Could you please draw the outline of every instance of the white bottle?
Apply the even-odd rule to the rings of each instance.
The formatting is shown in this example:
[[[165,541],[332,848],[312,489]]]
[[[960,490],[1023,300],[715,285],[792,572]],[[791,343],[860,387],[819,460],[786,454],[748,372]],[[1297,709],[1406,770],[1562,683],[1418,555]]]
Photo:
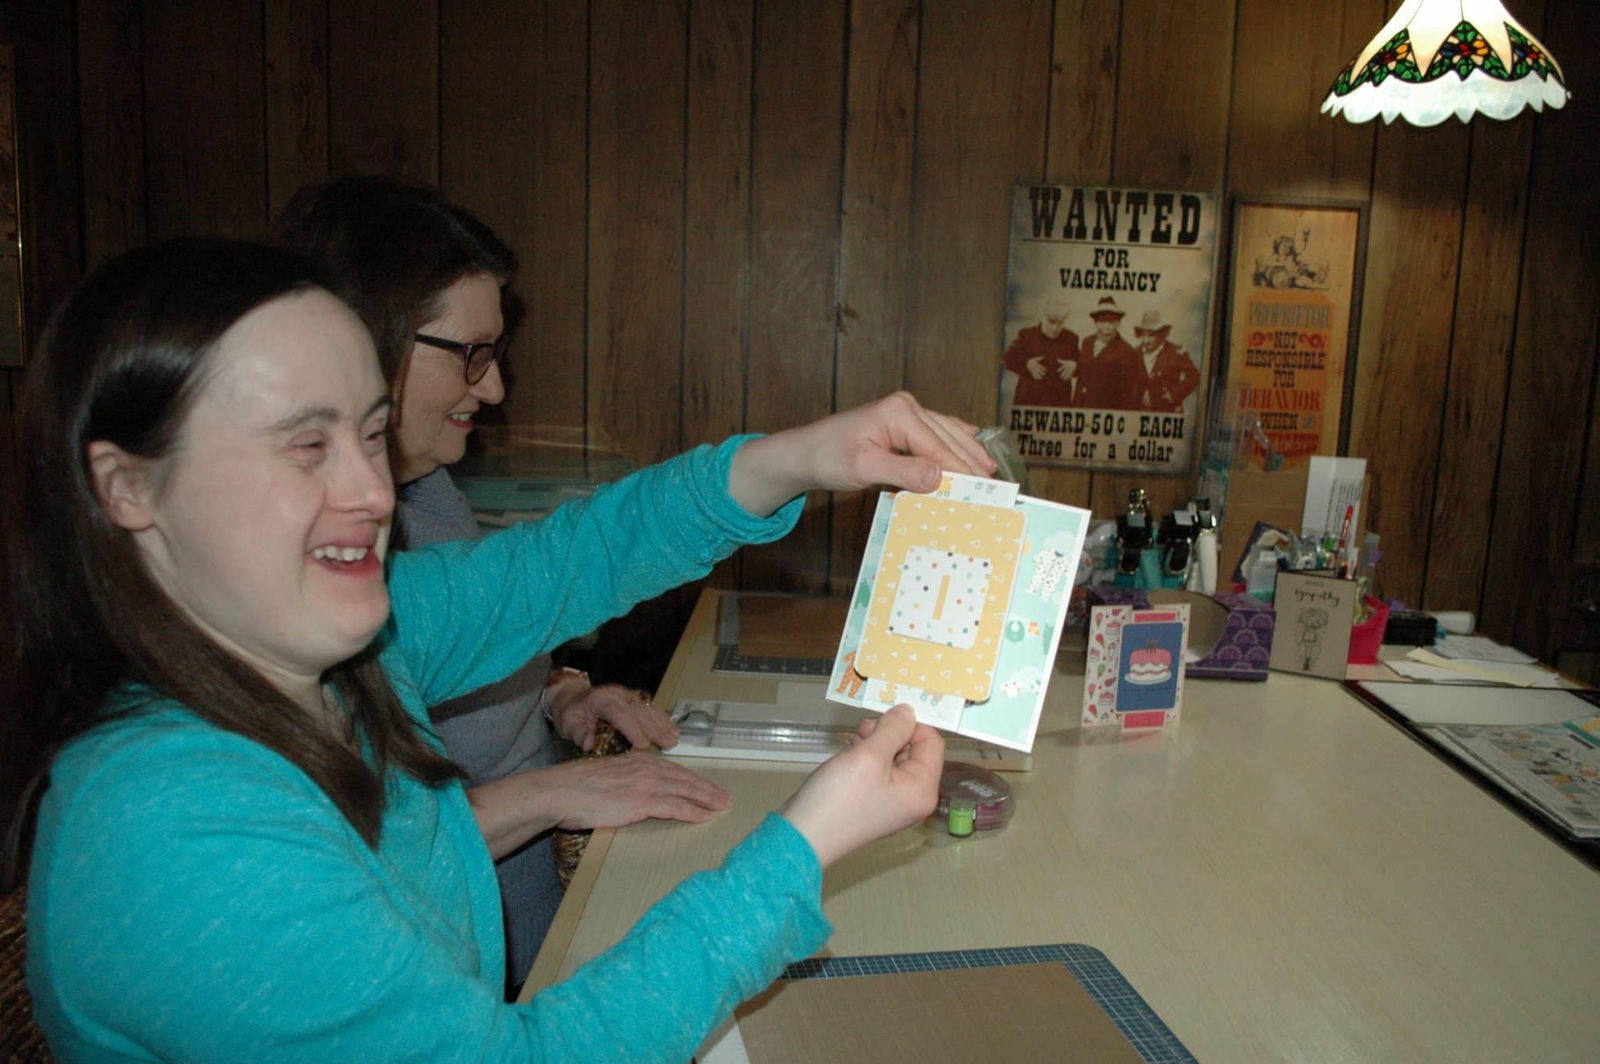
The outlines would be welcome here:
[[[1194,547],[1195,557],[1191,566],[1191,590],[1197,590],[1204,594],[1210,595],[1215,593],[1217,588],[1218,542],[1215,529],[1206,528],[1199,531]],[[1198,587],[1193,587],[1195,573],[1198,573]]]

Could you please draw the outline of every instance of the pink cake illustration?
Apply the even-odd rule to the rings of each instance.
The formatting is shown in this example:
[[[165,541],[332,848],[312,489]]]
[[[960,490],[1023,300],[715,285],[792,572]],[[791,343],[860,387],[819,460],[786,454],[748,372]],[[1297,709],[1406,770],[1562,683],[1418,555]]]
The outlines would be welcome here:
[[[1123,679],[1133,684],[1149,685],[1165,682],[1171,678],[1172,655],[1170,651],[1151,643],[1145,649],[1133,651],[1129,656],[1129,668]]]

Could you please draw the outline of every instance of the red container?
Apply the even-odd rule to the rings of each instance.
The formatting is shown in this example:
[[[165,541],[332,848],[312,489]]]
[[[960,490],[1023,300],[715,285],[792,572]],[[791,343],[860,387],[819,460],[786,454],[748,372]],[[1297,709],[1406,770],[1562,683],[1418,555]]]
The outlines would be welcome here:
[[[1352,627],[1347,661],[1351,664],[1377,664],[1389,614],[1389,606],[1369,595],[1365,597],[1365,603],[1372,611],[1366,620]]]

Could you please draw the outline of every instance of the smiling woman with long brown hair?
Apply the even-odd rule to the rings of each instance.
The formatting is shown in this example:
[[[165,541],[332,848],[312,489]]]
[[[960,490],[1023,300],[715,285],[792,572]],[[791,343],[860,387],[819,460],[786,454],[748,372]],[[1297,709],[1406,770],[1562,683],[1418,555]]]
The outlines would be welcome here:
[[[856,846],[915,822],[933,808],[943,743],[903,707],[862,726],[863,740],[823,765],[716,869],[694,876],[666,897],[614,948],[524,1006],[505,1003],[498,896],[488,847],[454,767],[439,751],[424,706],[496,680],[533,655],[658,591],[699,575],[741,543],[776,539],[794,524],[804,492],[891,484],[927,491],[944,468],[990,470],[968,427],[900,395],[793,430],[699,449],[630,477],[544,520],[480,540],[387,556],[393,493],[385,442],[392,401],[366,329],[299,255],[245,243],[185,240],[129,253],[100,268],[70,299],[46,336],[24,395],[23,424],[32,448],[6,539],[0,709],[11,772],[4,795],[9,819],[28,820],[27,779],[41,790],[29,874],[29,980],[37,1018],[61,1061],[419,1060],[683,1060],[731,1006],[826,940],[820,870]]]

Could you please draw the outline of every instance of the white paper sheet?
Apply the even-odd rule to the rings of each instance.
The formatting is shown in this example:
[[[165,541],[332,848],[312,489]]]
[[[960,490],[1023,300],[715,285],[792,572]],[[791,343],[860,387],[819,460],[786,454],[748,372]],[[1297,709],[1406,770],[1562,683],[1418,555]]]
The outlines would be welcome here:
[[[748,1052],[735,1018],[730,1016],[723,1024],[713,1031],[694,1058],[697,1064],[749,1064]]]
[[[1409,679],[1437,683],[1482,684],[1488,682],[1479,677],[1470,675],[1448,668],[1406,660],[1392,660],[1386,663],[1388,668],[1394,673]]]
[[[1403,681],[1383,682],[1362,682],[1358,685],[1416,724],[1525,725],[1562,722],[1593,712],[1591,704],[1567,691],[1483,686],[1433,685]]]
[[[1306,536],[1338,536],[1342,529],[1347,508],[1352,508],[1348,546],[1353,546],[1358,539],[1361,528],[1361,509],[1363,485],[1366,469],[1366,459],[1311,456],[1300,532]]]
[[[1518,687],[1573,687],[1555,673],[1536,664],[1509,664],[1463,660],[1442,657],[1425,648],[1415,648],[1406,654],[1407,659],[1423,665],[1444,669],[1478,681]]]
[[[1430,649],[1436,654],[1444,658],[1484,662],[1494,662],[1516,664],[1530,664],[1538,660],[1533,656],[1484,636],[1459,635],[1451,634],[1436,641]]]

